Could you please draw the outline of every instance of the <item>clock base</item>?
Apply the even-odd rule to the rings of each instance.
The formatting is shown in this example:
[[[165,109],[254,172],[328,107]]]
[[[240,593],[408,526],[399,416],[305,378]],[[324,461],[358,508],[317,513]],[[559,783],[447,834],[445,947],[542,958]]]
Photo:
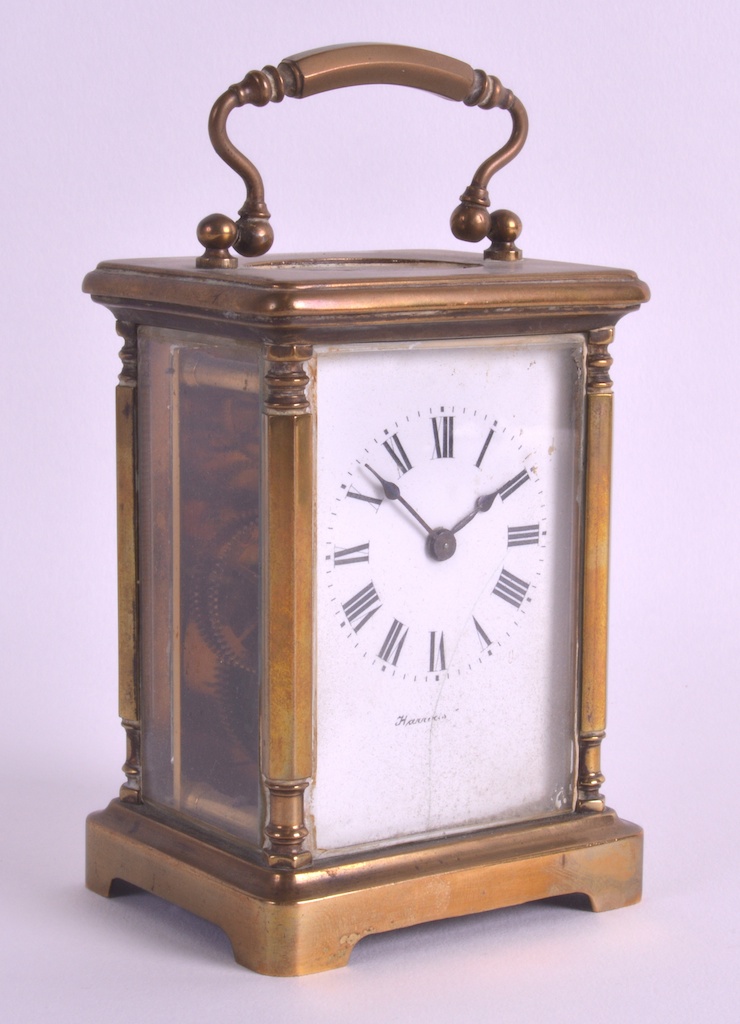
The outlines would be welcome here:
[[[315,865],[295,872],[271,870],[158,821],[144,807],[114,800],[106,810],[90,815],[87,822],[87,887],[107,897],[116,878],[155,894],[221,927],[230,939],[237,962],[257,972],[277,976],[303,975],[346,965],[355,943],[365,936],[430,921],[504,907],[553,896],[580,893],[588,897],[593,910],[602,911],[632,904],[640,900],[642,872],[642,830],[608,810],[598,814],[575,814],[545,822],[508,827],[357,856],[363,859]]]

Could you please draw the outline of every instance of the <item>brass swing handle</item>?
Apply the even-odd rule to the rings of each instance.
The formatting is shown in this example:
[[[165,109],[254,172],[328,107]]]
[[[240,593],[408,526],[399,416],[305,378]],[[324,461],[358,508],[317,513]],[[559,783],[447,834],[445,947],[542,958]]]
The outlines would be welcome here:
[[[302,98],[330,90],[364,84],[397,84],[425,90],[470,106],[506,108],[511,114],[513,125],[509,141],[479,166],[451,217],[451,229],[456,238],[475,243],[489,235],[494,243],[487,255],[502,259],[516,259],[520,254],[513,243],[522,226],[517,217],[506,210],[490,215],[487,185],[493,174],[512,160],[523,147],[529,124],[524,106],[499,80],[458,60],[426,50],[389,44],[351,44],[318,49],[287,58],[278,65],[249,72],[241,82],[230,87],[214,104],[209,119],[209,136],[216,152],[244,181],[247,195],[236,222],[218,213],[204,219],[198,227],[198,237],[207,250],[197,261],[198,266],[237,266],[227,249],[231,246],[243,256],[259,256],[269,251],[274,238],[264,197],[264,183],[256,167],[233,145],[226,131],[226,121],[233,108],[249,104],[260,106],[281,101],[286,96]]]

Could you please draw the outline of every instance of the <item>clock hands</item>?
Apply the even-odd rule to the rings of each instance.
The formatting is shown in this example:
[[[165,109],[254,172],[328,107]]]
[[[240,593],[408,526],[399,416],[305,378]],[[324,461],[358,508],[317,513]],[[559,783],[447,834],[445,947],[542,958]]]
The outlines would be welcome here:
[[[374,475],[381,485],[386,498],[397,501],[414,517],[427,533],[427,551],[434,560],[443,561],[449,559],[455,552],[457,544],[455,535],[467,525],[480,513],[489,511],[497,497],[504,499],[529,478],[526,469],[494,491],[477,497],[472,510],[463,517],[450,529],[440,527],[433,530],[412,506],[402,497],[399,486],[381,477],[369,464],[365,463],[365,468]]]
[[[403,497],[398,486],[392,482],[386,480],[379,475],[371,466],[366,463],[365,468],[369,470],[376,478],[380,483],[383,489],[385,497],[391,500],[398,500],[401,505],[414,517],[429,535],[432,535],[434,532],[416,511]]]
[[[465,516],[453,526],[450,532],[454,534],[460,530],[475,518],[479,512],[486,512],[491,508],[496,497],[501,493],[500,489],[485,495],[481,495],[476,499],[473,510]]]
[[[452,531],[442,528],[432,529],[417,512],[403,497],[398,486],[392,482],[381,477],[367,462],[364,467],[374,475],[382,486],[385,497],[391,500],[396,500],[412,515],[428,534],[427,543],[427,549],[430,556],[439,562],[451,558],[456,549],[456,541]]]

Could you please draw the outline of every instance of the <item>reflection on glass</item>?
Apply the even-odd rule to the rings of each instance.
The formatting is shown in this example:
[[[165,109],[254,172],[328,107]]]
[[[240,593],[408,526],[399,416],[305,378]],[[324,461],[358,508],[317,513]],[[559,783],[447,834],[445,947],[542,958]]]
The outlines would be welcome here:
[[[233,836],[257,838],[259,802],[258,668],[259,508],[259,415],[256,356],[248,349],[208,338],[207,351],[181,332],[148,330],[142,334],[140,389],[140,478],[142,609],[142,696],[144,704],[143,779],[145,798],[219,826]]]

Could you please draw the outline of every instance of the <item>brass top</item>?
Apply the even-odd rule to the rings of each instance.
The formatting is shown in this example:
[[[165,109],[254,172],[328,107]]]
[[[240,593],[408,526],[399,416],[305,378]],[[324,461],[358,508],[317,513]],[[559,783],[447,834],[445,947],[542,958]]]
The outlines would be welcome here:
[[[585,330],[611,324],[649,298],[649,289],[632,271],[530,259],[508,262],[448,251],[384,251],[377,252],[286,255],[239,261],[237,269],[194,268],[191,257],[106,261],[84,279],[83,290],[111,309],[118,318],[138,323],[165,323],[208,330],[221,335],[273,342],[298,338],[307,341],[392,340],[402,325],[406,334],[421,338],[478,336],[546,330]]]

